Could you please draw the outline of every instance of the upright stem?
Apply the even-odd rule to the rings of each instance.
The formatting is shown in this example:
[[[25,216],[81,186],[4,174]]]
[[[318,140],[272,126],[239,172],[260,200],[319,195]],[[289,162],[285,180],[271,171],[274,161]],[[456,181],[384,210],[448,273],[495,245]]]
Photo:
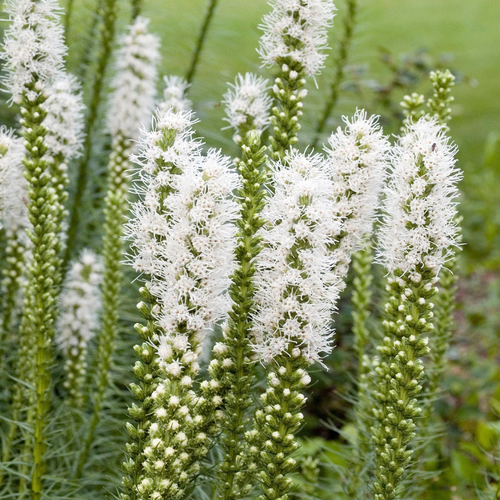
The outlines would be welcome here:
[[[132,22],[140,15],[143,7],[144,1],[145,0],[131,0],[132,6]]]
[[[94,439],[95,430],[100,418],[102,405],[105,393],[109,385],[110,369],[115,346],[118,329],[118,311],[120,290],[123,274],[121,263],[123,256],[123,227],[127,205],[127,184],[125,171],[128,165],[128,157],[130,152],[129,141],[118,135],[114,141],[109,170],[109,185],[106,199],[103,247],[104,268],[102,288],[102,301],[103,311],[102,328],[99,336],[96,357],[96,389],[93,396],[94,402],[92,419],[86,441],[85,441],[77,468],[76,477],[80,478],[85,465]]]
[[[236,163],[243,182],[238,198],[241,204],[237,238],[238,242],[236,256],[237,268],[233,276],[229,291],[232,301],[232,308],[229,314],[229,329],[222,342],[214,351],[214,357],[220,362],[220,366],[230,366],[222,371],[217,379],[222,384],[224,396],[224,408],[226,416],[221,441],[221,446],[225,455],[219,470],[220,484],[220,497],[226,500],[241,498],[248,494],[252,484],[253,471],[249,469],[244,437],[247,421],[247,411],[251,403],[250,393],[254,378],[250,343],[251,315],[254,309],[254,292],[253,279],[256,269],[253,261],[260,251],[259,238],[255,235],[265,222],[259,215],[264,205],[266,173],[264,163],[266,159],[266,148],[261,146],[260,137],[257,132],[250,132],[243,140],[243,158]]]
[[[260,435],[261,451],[260,455],[261,469],[259,474],[263,493],[260,497],[261,500],[286,500],[294,482],[289,475],[296,467],[296,462],[291,456],[298,447],[295,435],[301,426],[303,417],[300,411],[306,400],[302,393],[303,389],[309,381],[305,371],[306,365],[302,357],[295,357],[286,354],[279,357],[274,365],[269,367],[268,376],[268,386],[266,391],[262,396],[263,409],[257,411],[255,419],[256,423],[255,428]]]
[[[434,276],[430,270],[420,267],[421,281],[417,283],[405,276],[399,278],[403,283],[403,295],[400,306],[393,337],[386,337],[379,351],[388,362],[380,364],[378,372],[380,382],[388,380],[385,394],[375,393],[379,404],[374,412],[379,424],[374,430],[377,464],[374,500],[392,500],[396,498],[397,490],[412,456],[412,451],[409,447],[414,437],[415,421],[422,411],[416,399],[422,388],[420,384],[424,374],[424,366],[421,358],[429,353],[428,340],[422,336],[434,329],[430,320],[432,316],[431,310],[434,305],[429,301],[435,295]]]
[[[85,127],[85,139],[82,158],[78,166],[78,171],[76,185],[76,189],[70,209],[70,217],[68,229],[67,245],[63,263],[63,270],[66,270],[69,261],[73,252],[77,232],[80,219],[81,206],[87,183],[88,167],[92,151],[93,135],[98,116],[99,108],[101,103],[102,91],[107,66],[110,59],[114,37],[116,16],[116,0],[103,0],[103,23],[100,36],[101,46],[101,50],[92,90],[92,95]]]
[[[74,4],[74,0],[68,0],[65,14],[64,19],[64,29],[66,44],[68,40],[71,23],[71,19],[73,11]]]
[[[218,0],[209,0],[210,2],[204,18],[202,26],[200,31],[198,37],[193,55],[191,61],[191,63],[186,75],[186,80],[188,84],[191,84],[198,66],[200,55],[203,48],[208,30],[213,17]]]
[[[328,120],[338,101],[340,92],[340,88],[345,76],[345,70],[353,37],[358,9],[358,0],[347,0],[347,12],[344,19],[343,26],[343,33],[339,43],[339,51],[336,62],[336,67],[334,76],[330,86],[330,94],[324,108],[321,116],[316,127],[316,134],[312,145],[313,149],[316,146]]]
[[[28,233],[33,245],[33,258],[28,270],[28,282],[23,311],[21,342],[27,348],[20,353],[19,365],[25,364],[32,367],[32,376],[27,378],[35,383],[34,406],[28,405],[33,410],[34,428],[34,441],[32,446],[33,466],[31,487],[33,500],[38,500],[42,497],[45,466],[44,456],[47,448],[46,426],[49,407],[50,366],[51,358],[50,352],[54,329],[59,265],[58,252],[62,249],[58,234],[58,222],[61,217],[61,204],[56,190],[52,185],[52,177],[49,172],[51,166],[46,157],[47,148],[44,141],[46,130],[43,125],[46,113],[43,107],[46,98],[43,92],[36,91],[36,81],[30,89],[37,98],[23,96],[21,115],[22,132],[26,147],[26,156],[23,162],[26,170],[25,174],[28,184],[28,207],[29,217],[33,227]],[[26,374],[26,368],[20,365],[17,372]]]

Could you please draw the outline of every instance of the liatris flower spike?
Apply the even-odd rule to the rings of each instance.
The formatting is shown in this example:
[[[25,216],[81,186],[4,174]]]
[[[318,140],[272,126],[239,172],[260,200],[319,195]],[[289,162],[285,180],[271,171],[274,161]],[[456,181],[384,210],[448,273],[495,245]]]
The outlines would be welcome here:
[[[377,404],[374,410],[376,421],[373,434],[377,455],[376,481],[374,485],[376,500],[393,500],[413,453],[409,448],[414,436],[415,420],[422,412],[416,398],[422,388],[421,383],[424,373],[423,356],[429,353],[428,340],[424,335],[433,333],[432,311],[438,273],[454,253],[459,232],[456,223],[456,212],[457,183],[462,175],[455,165],[456,147],[451,144],[442,127],[437,121],[426,116],[414,124],[410,124],[392,152],[390,179],[385,189],[384,216],[379,238],[380,245],[378,259],[392,275],[387,289],[393,294],[386,306],[387,320],[383,323],[387,334],[378,348],[380,359],[376,372],[378,382],[375,397]]]
[[[163,100],[160,104],[160,109],[167,110],[171,108],[174,112],[187,111],[191,109],[192,105],[191,101],[187,98],[187,91],[190,86],[182,77],[173,75],[164,77],[164,83],[165,85],[163,93]]]
[[[84,401],[84,389],[87,372],[87,354],[88,344],[94,336],[99,324],[99,315],[101,302],[99,290],[99,286],[102,280],[102,265],[99,258],[92,252],[84,249],[79,260],[73,264],[67,275],[60,301],[60,315],[57,326],[58,334],[56,341],[59,347],[64,353],[66,378],[64,385],[69,395],[67,400],[70,405],[77,407],[81,407]]]
[[[366,237],[370,235],[382,188],[386,173],[388,153],[390,145],[378,123],[378,117],[372,116],[368,118],[365,110],[358,110],[352,119],[344,117],[345,128],[340,127],[328,140],[329,148],[325,148],[326,159],[333,184],[334,215],[343,221],[342,232],[333,251],[335,263],[335,271],[340,278],[346,277],[353,253],[362,247]]]
[[[95,427],[100,418],[101,406],[110,381],[110,371],[118,330],[118,311],[123,274],[121,263],[123,256],[123,226],[127,209],[129,156],[135,148],[141,127],[149,122],[154,103],[156,90],[157,64],[159,60],[159,42],[157,37],[148,32],[148,20],[138,16],[121,40],[122,45],[118,51],[116,65],[116,74],[112,84],[113,92],[111,99],[108,120],[108,126],[112,136],[112,148],[108,168],[108,186],[105,202],[105,218],[103,242],[103,260],[104,266],[102,290],[103,315],[102,326],[97,343],[97,351],[96,390],[94,394],[94,412],[88,436],[80,457],[77,474],[81,474],[87,458]]]
[[[18,413],[25,403],[24,399],[29,400],[27,420],[34,423],[33,432],[27,437],[26,448],[31,450],[32,466],[32,499],[38,500],[42,497],[44,488],[43,479],[46,463],[44,456],[47,449],[48,414],[50,407],[50,394],[51,348],[56,316],[57,289],[60,273],[59,253],[61,246],[58,227],[63,212],[50,172],[52,162],[47,152],[45,120],[47,113],[44,108],[50,86],[62,72],[65,50],[62,29],[58,22],[58,6],[53,0],[28,1],[8,1],[5,6],[11,22],[5,33],[2,56],[5,62],[4,84],[15,102],[21,104],[20,121],[25,148],[24,168],[28,186],[28,212],[32,227],[29,236],[32,242],[33,260],[28,268],[28,281],[25,292],[20,332],[20,345],[17,358],[17,378],[29,384],[34,390],[27,391],[25,385],[16,384],[12,412],[12,421],[8,439],[13,438]]]
[[[235,83],[229,91],[224,96],[227,117],[225,121],[229,122],[230,126],[235,132],[234,139],[237,144],[241,143],[246,134],[253,130],[261,133],[266,129],[270,122],[270,109],[272,100],[267,93],[269,82],[263,78],[251,73],[247,73],[244,75],[238,74]]]
[[[108,124],[111,134],[115,138],[120,134],[123,138],[135,140],[139,137],[140,127],[148,124],[150,116],[154,110],[154,102],[156,91],[157,65],[160,59],[159,50],[160,43],[158,37],[148,32],[149,20],[138,16],[132,25],[128,28],[129,32],[121,38],[121,47],[116,55],[116,75],[111,85],[113,90],[108,117]]]
[[[199,470],[198,460],[206,454],[209,444],[205,422],[210,423],[206,415],[198,411],[198,402],[192,391],[192,383],[199,369],[198,360],[205,331],[224,315],[230,304],[221,294],[229,286],[229,275],[233,267],[234,227],[230,223],[236,216],[238,205],[228,197],[238,186],[236,174],[229,172],[230,160],[211,150],[205,158],[199,154],[199,144],[190,142],[191,130],[185,130],[190,124],[189,115],[159,111],[157,129],[143,142],[147,149],[141,152],[147,160],[145,178],[151,181],[146,184],[142,201],[134,204],[135,219],[129,225],[130,235],[138,252],[134,260],[135,268],[151,275],[147,290],[156,301],[152,313],[159,330],[150,338],[156,349],[156,366],[161,378],[151,397],[153,404],[152,422],[144,454],[146,459],[143,465],[146,476],[137,487],[142,498],[173,498],[186,488],[190,480]],[[171,184],[172,192],[160,201],[167,185]],[[180,159],[181,170],[176,176],[171,173]],[[148,169],[150,161],[154,161],[155,175]],[[166,147],[165,134],[170,135],[170,147]],[[191,143],[193,155],[187,149]],[[156,149],[160,155],[151,155]],[[143,249],[148,251],[147,261]]]
[[[264,34],[261,39],[259,54],[265,66],[278,66],[279,71],[273,86],[273,94],[276,104],[272,110],[272,134],[270,138],[271,154],[274,160],[283,159],[286,151],[298,141],[297,135],[300,128],[299,120],[302,115],[302,101],[308,92],[303,87],[306,82],[305,76],[315,76],[324,64],[327,38],[327,28],[332,24],[335,8],[333,0],[272,0],[272,12],[265,16],[263,26]]]
[[[334,261],[329,249],[336,243],[336,237],[341,231],[342,220],[335,218],[332,196],[333,186],[322,156],[293,153],[285,158],[286,167],[277,162],[273,167],[274,193],[263,213],[267,223],[261,231],[263,249],[257,258],[256,293],[257,312],[254,319],[254,348],[258,356],[266,365],[268,376],[267,390],[261,397],[263,407],[255,413],[255,428],[246,435],[251,444],[257,442],[265,450],[257,460],[263,465],[260,474],[264,499],[286,498],[293,482],[288,475],[294,468],[295,460],[290,456],[297,448],[295,436],[302,422],[301,406],[306,402],[302,392],[311,380],[306,371],[310,364],[318,361],[332,350],[333,332],[331,316],[339,296],[339,279],[333,271]]]

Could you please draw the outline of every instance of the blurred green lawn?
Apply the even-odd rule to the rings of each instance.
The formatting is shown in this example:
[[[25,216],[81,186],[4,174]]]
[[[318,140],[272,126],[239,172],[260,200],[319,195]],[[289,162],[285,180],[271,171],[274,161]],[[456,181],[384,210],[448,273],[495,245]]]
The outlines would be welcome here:
[[[491,131],[500,129],[500,0],[364,0],[361,7],[360,22],[351,62],[356,63],[368,62],[375,75],[380,71],[376,50],[378,46],[383,46],[395,53],[408,52],[424,47],[434,54],[449,52],[455,56],[453,66],[478,82],[477,86],[461,85],[456,88],[452,132],[462,152],[465,163],[475,162],[482,153],[485,137]],[[215,120],[223,116],[222,110],[217,105],[228,81],[232,81],[237,73],[258,68],[259,61],[256,49],[260,33],[257,27],[263,14],[269,10],[265,0],[220,0],[192,91],[192,97],[200,117],[206,122],[200,126],[200,132],[208,132]],[[206,7],[206,0],[145,0],[145,15],[152,18],[152,29],[162,36],[164,53],[163,72],[183,74],[188,66],[192,48]],[[337,110],[337,114],[354,111],[356,103],[344,98]],[[343,2],[338,1],[339,12],[331,36],[332,43],[340,28]],[[317,82],[323,92],[331,73],[327,67]],[[327,63],[330,68],[333,62],[331,56]]]

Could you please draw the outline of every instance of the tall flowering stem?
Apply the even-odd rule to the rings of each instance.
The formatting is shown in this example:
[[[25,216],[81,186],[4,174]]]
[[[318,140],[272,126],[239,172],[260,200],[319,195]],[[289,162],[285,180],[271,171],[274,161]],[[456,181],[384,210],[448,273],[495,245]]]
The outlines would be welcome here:
[[[268,376],[267,390],[261,398],[263,407],[255,413],[255,428],[247,434],[249,441],[261,449],[258,459],[263,498],[273,500],[280,498],[286,499],[294,481],[288,475],[297,464],[291,456],[297,448],[295,435],[302,422],[301,408],[306,400],[302,392],[311,380],[306,370],[311,363],[319,361],[324,354],[330,352],[332,341],[331,314],[337,301],[339,292],[338,279],[332,269],[334,262],[330,249],[340,231],[341,221],[335,217],[332,196],[333,186],[329,177],[327,166],[319,155],[311,156],[293,153],[285,158],[286,167],[278,163],[273,166],[273,183],[274,193],[263,212],[266,224],[260,232],[263,248],[257,258],[256,293],[257,311],[254,318],[254,349],[257,355],[266,365]]]
[[[25,155],[23,161],[28,188],[28,214],[32,227],[28,233],[33,246],[33,257],[28,269],[28,280],[23,307],[21,342],[17,370],[23,380],[32,380],[36,385],[34,397],[34,440],[32,446],[33,469],[31,485],[33,500],[39,500],[42,495],[45,466],[44,456],[47,448],[46,426],[49,407],[50,365],[51,361],[50,348],[54,330],[56,291],[54,286],[58,278],[58,258],[57,251],[60,247],[56,221],[59,215],[60,207],[50,174],[51,162],[47,154],[45,118],[48,114],[44,106],[47,100],[49,83],[61,73],[65,51],[61,27],[58,22],[56,3],[49,0],[38,2],[26,0],[21,2],[7,2],[6,9],[12,23],[5,35],[3,47],[7,73],[5,83],[15,102],[21,104],[21,133],[25,142]],[[32,379],[26,372],[26,366],[32,367]]]
[[[204,17],[200,31],[198,36],[193,54],[189,68],[186,74],[186,80],[188,84],[191,84],[198,66],[200,57],[208,32],[211,23],[214,15],[218,0],[209,0],[208,6]]]
[[[158,361],[155,348],[158,344],[161,332],[153,313],[158,311],[157,299],[151,292],[151,278],[158,270],[156,263],[158,258],[157,243],[163,239],[156,231],[154,221],[161,216],[163,203],[176,189],[176,177],[181,174],[189,156],[199,154],[199,145],[192,140],[191,117],[189,113],[176,112],[169,110],[158,110],[152,131],[141,134],[139,154],[133,159],[139,166],[137,184],[137,192],[142,200],[132,205],[133,217],[126,227],[127,237],[131,240],[134,251],[131,262],[135,270],[147,277],[146,285],[141,288],[142,300],[137,307],[146,320],[146,325],[136,324],[135,328],[143,341],[142,345],[136,345],[134,349],[138,359],[134,366],[134,373],[139,383],[130,385],[137,402],[129,408],[129,413],[134,422],[126,424],[129,440],[127,446],[128,460],[123,464],[126,474],[123,479],[124,492],[121,497],[125,500],[142,498],[138,489],[144,478],[144,453],[152,420],[153,393],[159,382]]]
[[[307,77],[316,75],[323,66],[326,56],[323,52],[327,42],[327,28],[332,24],[335,8],[333,0],[301,0],[294,2],[283,0],[271,0],[272,11],[264,17],[263,27],[264,33],[261,39],[260,53],[263,64],[270,67],[276,65],[280,68],[272,89],[276,105],[272,108],[272,118],[273,132],[270,138],[271,155],[274,160],[283,159],[288,148],[298,142],[297,134],[300,129],[299,119],[302,115],[302,101],[308,92],[303,88]]]
[[[130,476],[126,478],[127,498],[137,494],[139,498],[176,498],[183,495],[200,466],[198,460],[208,452],[210,432],[206,425],[210,402],[195,396],[191,386],[199,370],[198,360],[205,331],[227,311],[227,301],[220,295],[228,285],[232,262],[234,231],[229,223],[236,215],[236,204],[228,196],[237,187],[236,176],[229,171],[229,160],[211,149],[205,158],[199,154],[200,144],[192,141],[189,115],[170,112],[159,114],[158,130],[145,141],[143,178],[146,186],[140,201],[134,205],[134,217],[128,227],[135,251],[133,262],[135,268],[150,275],[148,290],[157,302],[151,312],[158,329],[151,339],[154,350],[155,388],[151,395],[152,409],[146,436],[139,434],[137,427],[131,430],[131,437],[146,444],[139,459],[144,474],[137,474],[138,464],[126,463]],[[130,484],[134,479],[130,471],[140,480],[139,484]],[[135,386],[140,398],[140,386]],[[220,404],[219,399],[214,399],[213,404]]]
[[[67,403],[79,409],[83,406],[85,395],[83,391],[87,373],[87,357],[88,343],[94,336],[99,323],[99,317],[100,301],[99,288],[102,278],[102,265],[96,255],[90,251],[86,250],[82,254],[79,260],[73,264],[67,275],[63,293],[60,300],[60,314],[57,325],[58,335],[56,340],[58,346],[65,356],[65,366],[66,378],[63,386],[68,392]]]
[[[109,385],[110,371],[118,330],[119,317],[118,313],[120,290],[123,278],[123,270],[121,264],[123,256],[123,226],[127,209],[129,185],[127,181],[128,171],[130,167],[129,158],[139,134],[139,126],[149,120],[154,106],[157,65],[159,58],[159,40],[147,31],[148,21],[138,16],[122,40],[122,45],[117,56],[117,72],[113,85],[114,90],[111,100],[109,114],[109,128],[113,137],[112,150],[108,167],[108,187],[105,202],[105,218],[103,242],[103,259],[104,268],[102,290],[102,305],[103,309],[102,328],[98,336],[96,360],[96,390],[93,396],[94,407],[88,435],[81,454],[77,470],[77,477],[81,474],[93,441],[95,429],[99,421],[105,392]]]
[[[457,195],[456,184],[461,176],[455,165],[456,148],[451,144],[438,121],[425,117],[410,126],[393,151],[391,178],[385,190],[384,221],[380,234],[379,259],[394,277],[392,284],[394,295],[386,308],[392,311],[392,318],[385,321],[386,336],[379,347],[380,359],[376,372],[379,383],[375,397],[377,404],[374,413],[376,422],[373,433],[377,457],[376,479],[374,486],[376,500],[391,500],[398,497],[397,489],[412,456],[411,443],[414,436],[415,421],[422,411],[416,398],[422,388],[421,383],[424,373],[422,357],[429,353],[427,334],[433,335],[434,329],[432,307],[440,269],[453,255],[453,249],[457,244],[458,229],[455,222],[456,210],[454,199]]]
[[[102,90],[106,73],[112,50],[115,33],[115,28],[117,12],[117,0],[103,0],[99,5],[101,12],[102,24],[99,36],[99,42],[100,51],[92,85],[91,98],[85,124],[85,139],[82,157],[78,165],[76,184],[76,188],[69,211],[70,215],[68,228],[66,248],[63,261],[63,269],[66,269],[72,254],[80,220],[81,205],[87,184],[88,166],[91,156],[93,139],[99,111],[102,99]]]
[[[222,341],[216,344],[213,351],[213,361],[209,367],[209,373],[219,386],[219,392],[223,399],[225,418],[222,430],[221,445],[225,457],[219,467],[220,496],[226,499],[242,498],[248,494],[252,486],[255,470],[251,469],[244,436],[249,420],[247,413],[252,401],[251,388],[254,382],[254,369],[250,344],[251,316],[254,312],[254,292],[255,260],[261,249],[260,238],[257,234],[265,221],[260,215],[264,205],[266,192],[264,187],[267,179],[266,158],[266,148],[261,145],[261,134],[269,122],[270,98],[266,95],[267,81],[252,74],[238,75],[235,84],[225,96],[227,119],[235,133],[234,140],[241,147],[242,157],[235,162],[242,182],[237,196],[240,206],[236,247],[236,269],[231,278],[229,293],[232,303]]]
[[[359,4],[359,0],[347,0],[346,5],[347,10],[343,22],[343,28],[342,35],[339,41],[338,52],[335,62],[335,72],[329,90],[330,92],[325,104],[322,114],[316,126],[316,135],[312,145],[314,149],[330,117],[338,102],[341,88],[345,75],[346,66],[348,62],[349,55],[356,25]]]

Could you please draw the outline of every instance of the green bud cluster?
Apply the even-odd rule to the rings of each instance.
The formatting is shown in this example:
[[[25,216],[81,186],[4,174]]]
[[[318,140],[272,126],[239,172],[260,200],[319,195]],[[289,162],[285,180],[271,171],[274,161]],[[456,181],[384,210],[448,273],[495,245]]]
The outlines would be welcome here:
[[[35,386],[34,395],[30,390],[27,398],[21,395],[26,392],[25,387],[18,387],[15,391],[13,408],[14,414],[23,404],[23,400],[29,399],[27,421],[34,424],[33,441],[26,435],[26,448],[32,448],[33,470],[31,486],[34,500],[41,498],[43,486],[42,481],[45,469],[44,456],[47,448],[46,433],[47,420],[49,409],[51,350],[56,314],[57,293],[60,282],[60,252],[62,247],[59,235],[64,214],[59,197],[65,189],[57,189],[53,186],[51,174],[52,162],[47,156],[47,149],[44,138],[47,132],[43,125],[46,114],[43,108],[46,98],[38,81],[29,85],[30,97],[25,94],[22,99],[20,123],[24,140],[26,155],[23,161],[28,187],[28,217],[33,227],[27,232],[33,246],[33,255],[27,270],[28,280],[25,292],[20,332],[20,344],[17,369],[18,378]]]
[[[295,435],[303,423],[303,415],[300,411],[305,403],[306,399],[302,393],[304,389],[310,382],[310,377],[307,373],[308,364],[301,354],[300,349],[294,347],[289,354],[279,356],[269,369],[267,388],[265,393],[261,396],[262,408],[256,410],[254,428],[256,435],[249,435],[254,441],[253,446],[259,449],[258,458],[259,477],[262,491],[261,500],[286,500],[294,485],[294,481],[289,475],[297,466],[296,460],[292,456],[298,447]]]
[[[430,77],[434,91],[432,98],[429,99],[427,104],[431,111],[431,114],[436,118],[446,131],[450,130],[447,124],[451,118],[451,110],[450,106],[454,99],[454,97],[450,95],[455,82],[455,76],[448,70],[431,72]]]
[[[301,127],[299,121],[303,113],[302,109],[303,105],[302,101],[308,92],[303,88],[306,82],[304,70],[301,64],[289,58],[285,58],[279,62],[281,69],[280,75],[276,78],[273,88],[273,92],[276,104],[272,109],[271,123],[273,128],[273,134],[269,137],[270,145],[270,153],[273,160],[283,159],[286,151],[298,141],[297,135]]]
[[[421,268],[418,275],[420,279],[404,276],[397,279],[401,294],[388,302],[387,314],[394,318],[383,323],[389,333],[378,348],[380,355],[380,362],[375,371],[382,390],[375,390],[374,396],[378,404],[373,412],[378,424],[373,429],[373,436],[377,457],[377,480],[374,484],[375,500],[393,500],[396,495],[396,490],[411,459],[412,451],[409,446],[415,435],[415,419],[423,412],[416,398],[422,389],[421,383],[424,373],[424,367],[421,358],[429,353],[428,340],[425,335],[434,330],[432,309],[434,305],[430,301],[436,292],[435,286],[436,278],[429,269]]]

